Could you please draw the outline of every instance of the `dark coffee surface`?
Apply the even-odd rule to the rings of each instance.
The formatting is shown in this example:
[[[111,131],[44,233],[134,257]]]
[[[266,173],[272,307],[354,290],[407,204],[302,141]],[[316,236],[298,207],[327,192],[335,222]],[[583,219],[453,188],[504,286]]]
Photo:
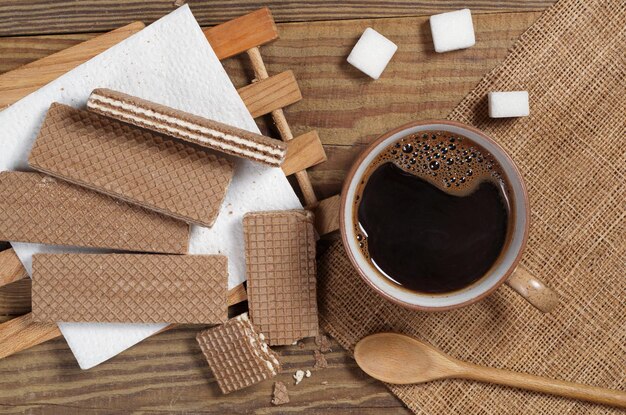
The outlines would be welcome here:
[[[486,273],[498,257],[504,244],[507,227],[507,211],[500,195],[500,191],[493,182],[482,182],[470,195],[458,196],[447,193],[415,175],[404,171],[392,163],[385,163],[378,167],[372,174],[364,190],[358,213],[359,221],[367,236],[367,246],[371,261],[389,277],[408,289],[422,292],[437,293],[451,292],[470,285]]]
[[[497,260],[506,242],[509,215],[507,189],[500,167],[489,152],[465,137],[438,131],[429,131],[406,137],[388,147],[372,162],[358,187],[355,205],[355,236],[363,253],[379,272],[392,281],[410,290],[428,293],[444,293],[456,291],[471,285],[485,275]]]

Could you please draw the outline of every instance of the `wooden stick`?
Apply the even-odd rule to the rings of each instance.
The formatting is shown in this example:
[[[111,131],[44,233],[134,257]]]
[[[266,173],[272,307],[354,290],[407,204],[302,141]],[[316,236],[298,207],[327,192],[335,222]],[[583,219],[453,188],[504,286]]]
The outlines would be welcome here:
[[[0,358],[6,357],[18,352],[61,336],[61,332],[55,323],[36,323],[32,321],[32,313],[27,314],[10,320],[0,325]]]
[[[306,205],[313,205],[317,204],[317,199],[307,173],[305,170],[294,173],[302,192]],[[254,47],[246,51],[250,58],[255,75],[258,80],[262,80],[269,77],[258,47]],[[285,117],[282,107],[271,112],[274,121],[281,137],[285,141],[293,139],[293,135]]]
[[[0,325],[0,359],[61,336],[62,334],[56,323],[37,323],[32,320],[32,313],[27,314],[10,320]],[[228,305],[231,306],[246,300],[247,296],[244,285],[241,284],[228,291]],[[178,325],[170,324],[157,333],[160,333],[174,328]]]
[[[0,253],[0,287],[21,279],[29,277],[27,273],[13,249],[6,249]]]

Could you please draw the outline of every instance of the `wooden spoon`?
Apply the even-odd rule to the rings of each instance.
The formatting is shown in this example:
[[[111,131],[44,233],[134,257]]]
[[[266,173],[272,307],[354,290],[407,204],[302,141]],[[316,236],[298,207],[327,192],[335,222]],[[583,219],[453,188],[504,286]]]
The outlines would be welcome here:
[[[357,364],[369,375],[384,382],[395,384],[413,384],[448,378],[461,378],[525,389],[603,404],[626,408],[626,392],[596,387],[499,369],[484,367],[452,358],[432,346],[405,335],[393,333],[379,333],[364,338],[357,343],[354,353]]]

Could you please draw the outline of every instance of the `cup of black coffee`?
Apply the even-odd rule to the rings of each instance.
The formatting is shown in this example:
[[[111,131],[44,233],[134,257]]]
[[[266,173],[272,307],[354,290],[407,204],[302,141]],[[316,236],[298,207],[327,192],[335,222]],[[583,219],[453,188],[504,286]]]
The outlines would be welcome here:
[[[475,128],[455,122],[434,120],[412,123],[384,134],[362,153],[350,170],[343,188],[340,218],[340,227],[344,244],[351,261],[365,281],[382,296],[405,307],[423,310],[447,310],[471,304],[487,296],[505,281],[532,304],[544,312],[551,310],[557,303],[556,295],[519,264],[528,237],[529,225],[529,202],[522,176],[512,160],[496,142]]]

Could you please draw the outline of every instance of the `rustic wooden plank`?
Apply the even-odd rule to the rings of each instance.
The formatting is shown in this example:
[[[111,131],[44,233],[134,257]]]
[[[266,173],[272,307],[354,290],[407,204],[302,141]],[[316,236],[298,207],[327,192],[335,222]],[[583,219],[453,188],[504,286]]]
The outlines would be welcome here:
[[[204,30],[204,33],[217,56],[220,60],[225,59],[244,52],[249,49],[266,44],[278,38],[278,32],[270,11],[267,7]]]
[[[67,49],[25,65],[13,71],[0,75],[0,110],[29,94],[76,67],[85,61],[92,58],[107,49],[141,30],[145,25],[140,22],[136,22],[96,37],[76,46]]]
[[[52,2],[45,0],[6,0],[0,3],[0,36],[28,34],[39,34],[107,31],[135,20],[139,20],[150,23],[175,9],[175,2],[171,0],[87,0],[83,1],[63,0]],[[538,11],[552,4],[556,0],[496,0],[492,1],[476,0],[459,1],[433,0],[426,2],[418,0],[362,0],[332,0],[321,2],[294,2],[287,0],[276,0],[271,3],[271,9],[277,22],[312,21],[426,15],[468,7],[475,13]],[[202,26],[214,25],[237,17],[267,4],[257,0],[218,0],[214,1],[188,0],[194,14]]]
[[[19,315],[30,312],[31,306],[31,282],[30,278],[26,278],[1,287],[0,288],[0,315]]]
[[[287,70],[278,74],[238,89],[238,92],[251,114],[253,119],[268,114],[277,109],[279,109],[297,102],[303,98],[292,70]]]
[[[87,34],[52,35],[48,36],[0,37],[0,69],[0,73],[7,72],[34,61],[48,56],[71,47],[100,35],[100,33],[91,33]]]
[[[199,328],[188,327],[170,331],[149,339],[105,363],[86,372],[79,369],[71,353],[62,339],[51,341],[38,347],[0,361],[0,407],[12,412],[42,412],[46,409],[64,413],[124,413],[134,411],[153,413],[206,413],[217,414],[287,412],[311,414],[409,414],[401,402],[387,392],[382,384],[368,377],[359,370],[354,362],[334,341],[331,345],[332,352],[325,354],[329,364],[328,369],[314,370],[313,350],[317,348],[312,339],[305,339],[303,348],[293,346],[277,348],[283,362],[283,371],[274,379],[283,381],[288,387],[292,403],[274,409],[270,404],[272,379],[228,395],[221,394],[194,338]],[[313,375],[295,387],[292,376],[297,369],[312,369]]]
[[[319,137],[316,131],[310,131],[287,142],[288,149],[286,158],[281,167],[285,175],[287,176],[319,164],[326,161],[326,155]]]

